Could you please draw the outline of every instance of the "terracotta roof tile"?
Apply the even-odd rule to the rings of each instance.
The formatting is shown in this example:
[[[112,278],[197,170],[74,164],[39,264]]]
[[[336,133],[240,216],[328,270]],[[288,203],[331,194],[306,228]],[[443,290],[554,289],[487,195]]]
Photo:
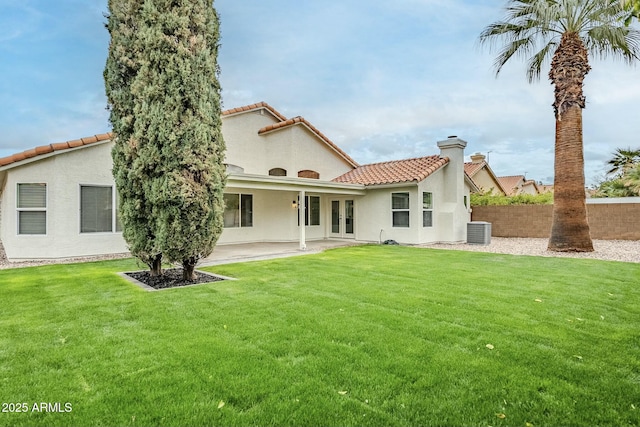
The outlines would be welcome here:
[[[336,182],[352,183],[366,185],[376,185],[409,182],[420,182],[449,162],[448,157],[443,158],[437,155],[403,160],[399,160],[363,165],[332,180]]]
[[[511,196],[516,194],[519,188],[519,184],[525,182],[525,177],[522,175],[517,175],[515,176],[505,176],[497,178],[500,183],[505,190],[507,195]]]
[[[487,165],[486,161],[482,161],[477,163],[475,162],[468,162],[464,163],[464,169],[467,174],[471,177],[472,177],[486,165]]]
[[[309,130],[320,138],[350,164],[354,167],[358,167],[360,165],[334,143],[324,134],[309,122],[301,116],[298,116],[291,119],[285,120],[265,127],[259,130],[257,134],[261,135],[291,126],[298,125],[302,125],[308,128]]]
[[[40,146],[35,148],[35,151],[37,155],[41,155],[50,153],[54,151],[53,147],[50,145],[46,145],[44,146]]]
[[[280,120],[283,121],[287,120],[285,116],[280,113],[268,104],[265,102],[261,102],[253,104],[222,111],[222,116],[226,116],[250,111],[262,109],[266,109]]]
[[[468,162],[464,163],[464,170],[467,175],[473,180],[473,178],[478,172],[484,168],[486,168],[489,174],[495,181],[497,185],[499,190],[505,194],[507,194],[507,192],[499,178],[495,176],[494,172],[492,170],[487,162],[484,160],[480,162]],[[476,183],[476,186],[480,187]]]
[[[52,153],[56,151],[61,151],[86,145],[88,145],[103,141],[109,140],[113,137],[112,133],[105,133],[101,134],[76,140],[62,142],[41,146],[8,156],[0,158],[0,167],[5,166],[28,159]]]

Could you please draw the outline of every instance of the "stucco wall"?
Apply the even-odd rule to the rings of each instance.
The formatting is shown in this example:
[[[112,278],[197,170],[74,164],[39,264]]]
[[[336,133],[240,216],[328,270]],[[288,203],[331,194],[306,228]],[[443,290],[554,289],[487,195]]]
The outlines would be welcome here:
[[[320,139],[302,125],[289,126],[263,135],[257,134],[261,128],[277,122],[270,114],[256,111],[223,118],[222,132],[227,143],[226,162],[244,168],[244,173],[251,174],[268,175],[269,170],[273,168],[281,168],[287,170],[287,177],[298,177],[298,171],[305,170],[312,170],[318,172],[321,180],[328,181],[349,171],[353,168]]]
[[[483,168],[474,175],[473,176],[473,180],[476,184],[482,191],[487,192],[493,191],[494,194],[504,194],[500,188],[498,184],[491,176],[487,170]]]
[[[492,223],[492,237],[525,237],[548,238],[550,234],[552,219],[552,205],[520,205],[516,206],[473,206],[472,221],[484,221]],[[587,204],[588,219],[592,238],[607,240],[640,240],[640,203],[598,203],[596,204]]]
[[[227,186],[225,193],[253,194],[253,227],[225,228],[220,236],[218,244],[227,244],[249,242],[264,242],[295,241],[299,239],[298,216],[298,210],[292,207],[292,202],[297,200],[299,192],[289,191],[274,191],[242,189]],[[325,213],[330,209],[329,201],[322,195],[320,199],[321,216],[320,225],[306,227],[306,238],[310,240],[326,238],[328,235],[330,216]],[[306,196],[320,196],[316,193],[308,192]]]
[[[64,155],[51,157],[12,169],[8,176],[2,199],[2,228],[1,235],[8,259],[56,258],[128,252],[121,233],[80,233],[80,185],[114,185],[110,152],[111,144],[105,143],[69,152]],[[18,235],[16,197],[17,183],[45,183],[47,187],[47,235]]]

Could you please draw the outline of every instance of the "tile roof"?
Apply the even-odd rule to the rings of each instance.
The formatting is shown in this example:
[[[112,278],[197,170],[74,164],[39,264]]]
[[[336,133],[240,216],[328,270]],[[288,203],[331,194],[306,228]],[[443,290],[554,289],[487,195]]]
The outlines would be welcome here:
[[[301,116],[298,116],[293,118],[276,123],[265,127],[259,130],[257,134],[261,135],[265,134],[295,125],[303,125],[327,144],[331,148],[335,151],[353,167],[357,167],[360,165],[333,142],[324,134],[309,122]]]
[[[0,167],[6,166],[28,159],[43,155],[50,154],[56,152],[88,145],[95,143],[109,140],[113,138],[113,134],[109,132],[79,139],[45,145],[8,156],[0,158]],[[286,117],[284,116],[268,104],[264,102],[253,104],[224,111],[221,113],[223,116],[261,109],[266,109],[279,120],[285,121]]]
[[[464,162],[464,170],[467,175],[473,180],[474,176],[483,169],[486,169],[490,176],[496,182],[499,191],[500,191],[506,195],[507,192],[499,178],[495,176],[494,172],[493,172],[488,163],[484,160],[478,162]],[[479,188],[481,187],[476,184]]]
[[[520,184],[525,182],[525,177],[522,175],[516,175],[514,176],[510,176],[498,177],[499,182],[505,190],[508,196],[516,195]]]
[[[222,111],[222,116],[227,116],[235,114],[264,109],[268,110],[269,112],[277,118],[282,121],[287,121],[286,117],[280,113],[275,109],[265,102],[257,103]]]
[[[79,139],[56,143],[41,146],[15,154],[1,158],[0,159],[0,167],[7,166],[11,164],[35,157],[78,147],[89,145],[100,142],[110,140],[113,135],[109,132]]]
[[[367,185],[376,185],[409,182],[419,182],[450,162],[447,157],[442,158],[438,155],[431,156],[363,165],[332,180],[333,182],[353,183]]]

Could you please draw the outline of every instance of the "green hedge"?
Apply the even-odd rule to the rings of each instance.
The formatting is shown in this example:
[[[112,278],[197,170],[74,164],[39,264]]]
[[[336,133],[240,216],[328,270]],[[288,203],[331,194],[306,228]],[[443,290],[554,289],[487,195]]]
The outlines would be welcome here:
[[[553,204],[553,193],[550,192],[536,195],[522,194],[514,196],[504,196],[500,195],[475,193],[470,196],[471,206],[505,205],[543,204]]]

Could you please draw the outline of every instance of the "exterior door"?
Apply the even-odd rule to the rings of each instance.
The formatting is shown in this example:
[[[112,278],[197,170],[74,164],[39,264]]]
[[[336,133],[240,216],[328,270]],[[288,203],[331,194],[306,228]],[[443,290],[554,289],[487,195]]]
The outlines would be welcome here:
[[[355,230],[354,200],[348,199],[344,200],[331,200],[331,236],[341,238],[355,238],[354,232]]]

